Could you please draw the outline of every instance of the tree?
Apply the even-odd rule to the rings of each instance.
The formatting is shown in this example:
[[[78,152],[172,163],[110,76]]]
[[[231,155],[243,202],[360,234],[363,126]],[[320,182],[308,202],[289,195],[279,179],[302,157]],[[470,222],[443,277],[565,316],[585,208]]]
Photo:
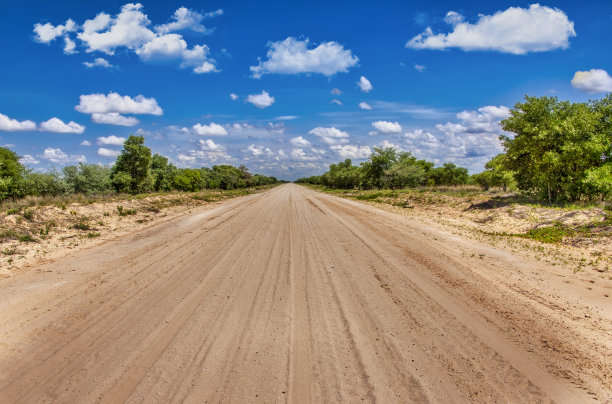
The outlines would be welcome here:
[[[434,181],[435,185],[446,185],[448,186],[463,185],[467,183],[469,178],[469,174],[467,169],[463,167],[459,167],[452,163],[444,163],[442,167],[433,168],[431,171],[431,177]]]
[[[491,187],[502,187],[505,192],[510,186],[514,184],[514,175],[512,171],[506,170],[506,154],[498,154],[485,164],[485,171],[472,176],[475,182],[479,184],[484,190],[488,190]]]
[[[382,188],[384,184],[383,177],[384,173],[397,161],[397,153],[393,147],[384,148],[374,147],[374,151],[369,158],[369,160],[361,164],[363,175],[364,187],[371,188],[371,187]]]
[[[4,147],[0,147],[0,200],[10,197],[14,198],[17,197],[22,196],[20,190],[20,182],[26,172],[25,168],[19,161],[19,156],[14,152]]]
[[[168,158],[156,153],[152,158],[151,165],[151,173],[154,183],[153,187],[155,191],[168,191],[172,189],[174,180],[177,173],[177,168],[172,164],[168,163]]]
[[[402,152],[398,154],[397,161],[388,169],[384,172],[383,179],[384,186],[394,189],[409,187],[416,187],[425,183],[427,178],[425,167],[432,168],[423,160],[419,160],[409,152]],[[433,162],[429,164],[433,167]]]
[[[515,133],[513,137],[506,135],[500,137],[506,152],[505,167],[514,172],[518,187],[525,192],[531,192],[551,202],[567,200],[575,201],[597,189],[587,185],[587,177],[589,170],[602,166],[612,158],[612,125],[611,121],[612,99],[610,95],[602,100],[586,103],[571,103],[567,101],[560,102],[556,97],[525,97],[525,102],[516,104],[511,112],[511,116],[502,122],[502,126],[505,131]]]
[[[74,193],[78,193],[89,194],[98,193],[98,194],[107,192],[112,189],[111,178],[111,169],[102,165],[94,164],[89,164],[79,163],[79,166],[66,166],[63,170],[63,176],[66,183],[69,188],[69,192]]]
[[[130,135],[124,143],[124,147],[115,164],[112,170],[112,182],[118,192],[124,192],[127,191],[133,193],[145,192],[152,189],[154,181],[150,171],[152,158],[151,155],[151,149],[145,146],[143,136],[138,136]],[[129,175],[131,179],[129,187],[126,187],[126,178],[125,174]],[[118,175],[119,178],[115,179]]]

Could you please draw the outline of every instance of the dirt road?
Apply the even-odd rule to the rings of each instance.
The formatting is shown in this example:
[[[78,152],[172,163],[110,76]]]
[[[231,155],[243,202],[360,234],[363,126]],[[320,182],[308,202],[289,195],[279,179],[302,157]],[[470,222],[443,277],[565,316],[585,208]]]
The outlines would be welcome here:
[[[540,263],[526,261],[501,249],[462,239],[439,228],[424,228],[397,215],[288,184],[266,192],[237,199],[80,252],[0,282],[0,402],[113,402],[382,402],[604,402],[612,396],[612,304],[594,284],[590,290]]]

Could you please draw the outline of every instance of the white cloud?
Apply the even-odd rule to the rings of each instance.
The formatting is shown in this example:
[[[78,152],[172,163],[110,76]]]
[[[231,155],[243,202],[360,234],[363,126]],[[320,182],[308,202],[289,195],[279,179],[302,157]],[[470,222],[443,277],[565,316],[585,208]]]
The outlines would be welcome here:
[[[329,103],[336,104],[342,106],[343,104],[340,100],[336,99],[334,99]]]
[[[171,32],[189,29],[196,32],[205,33],[207,32],[206,27],[200,23],[206,17],[211,17],[223,14],[223,10],[219,9],[214,12],[207,13],[204,15],[196,11],[188,9],[184,7],[179,7],[170,19],[174,20],[169,23],[155,26],[156,31],[161,34],[165,34]]]
[[[291,115],[287,115],[283,116],[279,116],[273,119],[278,120],[285,121],[297,119],[298,117],[299,116]]]
[[[324,42],[312,49],[308,49],[309,39],[301,40],[289,37],[282,41],[270,42],[267,45],[269,49],[267,55],[268,60],[264,61],[260,61],[259,65],[249,67],[253,73],[253,77],[258,78],[265,74],[285,74],[318,73],[329,76],[342,72],[346,72],[358,63],[358,58],[354,56],[351,50],[346,49],[336,41]]]
[[[82,134],[85,130],[85,126],[76,123],[72,121],[66,124],[61,120],[55,117],[41,123],[39,127],[40,131],[50,132],[61,133]]]
[[[230,93],[230,95],[229,95],[231,99],[235,101],[236,99],[237,101],[239,97],[238,95],[234,93]]]
[[[612,92],[612,78],[604,69],[592,69],[588,71],[577,71],[574,76],[571,82],[573,86],[581,91],[589,93]]]
[[[134,52],[145,62],[179,61],[181,68],[189,67],[197,74],[217,71],[214,60],[208,57],[209,50],[207,45],[196,45],[189,48],[182,35],[170,32],[189,29],[199,32],[208,32],[201,22],[204,18],[208,18],[222,14],[222,10],[203,14],[182,7],[175,11],[171,21],[167,24],[156,25],[155,32],[151,27],[151,22],[148,17],[143,11],[143,6],[139,3],[129,3],[122,6],[120,11],[115,17],[103,12],[98,14],[95,18],[87,20],[81,26],[77,26],[72,20],[68,20],[65,26],[54,26],[48,23],[43,25],[37,23],[34,28],[35,38],[38,42],[48,43],[60,36],[64,36],[65,40],[64,53],[70,54],[76,52],[76,42],[68,36],[69,32],[76,31],[76,37],[86,49],[88,53],[99,52],[109,55],[114,55],[117,50],[127,49]],[[87,67],[109,67],[102,64],[94,62],[84,62]]]
[[[200,148],[205,151],[221,151],[226,149],[221,145],[217,144],[212,140],[210,139],[206,139],[208,140],[199,140],[198,143],[200,144]]]
[[[372,126],[380,132],[386,134],[399,133],[403,130],[402,129],[401,125],[397,122],[381,121],[377,121],[372,123]]]
[[[106,60],[106,59],[99,57],[92,62],[83,62],[84,65],[88,68],[100,67],[102,68],[111,69],[115,67]]]
[[[317,127],[307,132],[319,137],[323,142],[331,145],[343,143],[347,143],[350,136],[349,133],[340,130],[334,127]]]
[[[196,157],[195,156],[191,156],[180,153],[177,155],[177,159],[182,162],[185,163],[194,163],[196,159]]]
[[[114,54],[116,48],[123,47],[133,50],[156,38],[156,34],[147,27],[150,23],[148,18],[141,10],[143,6],[140,4],[129,3],[122,6],[120,13],[114,18],[104,13],[100,13],[92,20],[86,20],[83,26],[83,30],[77,34],[78,38],[85,43],[88,48],[87,52],[99,51],[110,55]]]
[[[11,118],[5,115],[0,113],[0,131],[21,131],[36,130],[36,123],[30,120],[20,121]]]
[[[64,53],[68,55],[78,53],[76,50],[76,44],[70,37],[66,36],[64,38],[65,43],[64,48]]]
[[[503,151],[499,138],[503,131],[499,122],[510,115],[510,110],[503,106],[486,106],[474,111],[463,111],[457,114],[458,121],[435,125],[435,128],[439,133],[418,129],[404,134],[407,148],[420,158],[424,158],[439,164],[443,162],[452,162],[476,170],[482,170],[484,163],[497,154]]]
[[[380,147],[385,148],[392,148],[396,150],[397,151],[403,151],[402,147],[396,144],[392,143],[385,139],[379,144]]]
[[[30,155],[27,154],[22,157],[21,157],[19,161],[23,164],[26,165],[35,165],[39,164],[39,160],[38,160],[31,155]]]
[[[360,102],[359,105],[360,108],[366,110],[371,110],[372,108],[368,103],[364,102]]]
[[[92,114],[92,121],[96,123],[104,124],[108,124],[120,126],[128,126],[126,127],[134,126],[140,123],[138,119],[134,117],[127,117],[115,112],[109,113],[96,113]]]
[[[203,125],[199,123],[195,124],[192,128],[194,133],[201,136],[224,136],[228,134],[228,131],[222,126],[213,122],[208,125]]]
[[[81,162],[85,163],[86,159],[84,155],[69,155],[64,152],[59,148],[46,148],[43,153],[41,157],[53,163],[60,164],[65,164],[70,163]]]
[[[373,87],[371,83],[365,76],[361,76],[358,82],[357,83],[361,90],[362,91],[367,93],[373,89]]]
[[[93,144],[87,140],[84,140],[78,145],[83,146],[90,146]]]
[[[98,137],[97,140],[97,145],[102,145],[123,146],[124,142],[126,141],[126,137],[120,137],[113,135],[109,135],[111,136],[103,137]]]
[[[424,65],[416,64],[415,62],[414,66],[415,70],[416,70],[420,72],[424,72],[425,71],[427,67]]]
[[[246,151],[252,156],[255,157],[269,157],[273,156],[274,153],[268,148],[260,145],[256,146],[254,144],[250,144],[252,145],[248,146]]]
[[[337,88],[333,88],[331,91],[331,94],[334,95],[338,95],[342,94],[342,91],[341,90]]]
[[[246,101],[253,104],[257,107],[262,109],[268,107],[274,103],[275,101],[274,97],[270,96],[268,92],[262,90],[262,94],[252,94],[247,97]]]
[[[35,40],[42,43],[49,43],[57,38],[75,30],[76,25],[74,21],[69,18],[64,25],[53,26],[53,25],[49,23],[41,24],[35,24],[34,26]]]
[[[92,114],[96,113],[105,114],[111,113],[128,114],[143,114],[162,115],[163,111],[158,105],[155,98],[146,98],[140,94],[134,98],[128,96],[122,96],[111,91],[108,95],[102,94],[97,94],[81,95],[79,104],[74,108],[79,112],[87,114]]]
[[[176,60],[182,60],[181,67],[193,67],[194,73],[206,73],[216,71],[214,60],[208,58],[209,50],[208,45],[197,45],[189,50],[186,42],[180,34],[166,34],[154,38],[150,41],[144,44],[135,51],[143,61],[150,62],[160,62]]]
[[[464,21],[462,16],[455,12],[449,12],[444,20],[454,28],[447,34],[434,34],[430,27],[406,43],[406,47],[417,49],[438,49],[459,48],[466,51],[481,50],[490,50],[514,54],[525,54],[529,52],[541,52],[560,48],[565,49],[569,47],[569,38],[576,36],[574,25],[563,11],[557,8],[552,8],[533,3],[528,9],[517,7],[511,7],[503,11],[499,11],[492,15],[480,15],[477,22],[473,24]]]
[[[360,146],[350,145],[331,145],[330,148],[332,150],[342,158],[344,159],[348,158],[357,159],[366,159],[371,155],[371,151],[370,147],[366,146]]]
[[[311,146],[311,143],[307,140],[302,137],[303,136],[299,136],[291,139],[291,144],[297,147],[307,147]]]
[[[98,148],[97,153],[99,155],[103,157],[112,158],[116,158],[121,153],[119,150],[115,150],[101,147],[102,148]]]

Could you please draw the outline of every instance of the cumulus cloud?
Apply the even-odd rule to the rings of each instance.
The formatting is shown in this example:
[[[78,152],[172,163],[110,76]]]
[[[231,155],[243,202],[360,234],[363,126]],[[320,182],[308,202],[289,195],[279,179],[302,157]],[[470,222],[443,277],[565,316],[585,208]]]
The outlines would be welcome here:
[[[348,158],[355,159],[364,159],[368,158],[371,154],[371,149],[367,146],[362,146],[350,145],[331,145],[330,148],[332,150],[340,157],[344,159]]]
[[[436,130],[430,131],[419,129],[405,133],[404,137],[408,149],[420,157],[439,163],[450,161],[475,170],[482,170],[484,163],[497,154],[503,151],[499,138],[503,131],[499,121],[510,116],[510,110],[504,106],[486,106],[474,111],[462,111],[456,115],[458,121],[435,125]]]
[[[344,143],[347,143],[350,136],[349,133],[340,130],[334,127],[316,127],[307,133],[317,136],[325,143],[332,145]]]
[[[83,62],[83,66],[84,65],[88,68],[101,67],[99,68],[111,69],[115,67],[111,64],[105,59],[101,57],[97,57],[99,58],[95,58],[93,62]]]
[[[120,126],[128,126],[126,127],[134,126],[140,123],[138,119],[134,117],[127,117],[115,112],[109,113],[94,113],[91,117],[93,122],[103,124],[108,124]]]
[[[85,126],[76,123],[72,121],[65,123],[61,120],[55,117],[41,123],[39,127],[40,131],[50,132],[61,133],[82,134],[85,130]]]
[[[70,32],[74,31],[76,27],[75,21],[68,19],[64,25],[60,25],[54,26],[50,23],[40,24],[38,23],[34,25],[35,40],[41,43],[47,44],[53,41],[57,38],[65,35]]]
[[[262,91],[262,94],[254,94],[248,95],[246,101],[261,109],[266,108],[273,104],[275,101],[274,97],[270,96],[267,91]]]
[[[180,162],[188,164],[191,164],[195,162],[196,158],[195,156],[191,155],[186,155],[182,153],[177,154],[177,158]]]
[[[426,66],[418,64],[415,63],[414,65],[414,69],[420,72],[424,72],[426,70]]]
[[[87,140],[84,140],[78,145],[83,146],[90,146],[93,144]]]
[[[59,164],[76,163],[80,162],[85,163],[87,158],[83,155],[69,155],[67,154],[59,148],[46,148],[43,153],[41,157],[53,163]]]
[[[381,133],[386,134],[401,133],[402,129],[401,125],[397,122],[381,121],[377,121],[372,123],[372,125],[377,131]]]
[[[126,137],[120,137],[113,135],[109,135],[111,136],[103,137],[98,137],[97,140],[97,145],[102,145],[123,146],[124,142],[126,141]]]
[[[302,137],[303,136],[299,136],[291,139],[291,144],[297,147],[307,147],[311,146],[311,143],[307,140]]]
[[[589,93],[612,92],[612,78],[604,69],[592,69],[588,71],[577,71],[574,76],[571,82],[573,86],[581,91]]]
[[[192,129],[195,134],[202,136],[224,136],[228,134],[228,131],[222,126],[213,122],[208,125],[203,125],[199,123],[193,125]]]
[[[160,34],[166,34],[172,32],[184,30],[190,30],[201,33],[207,33],[208,31],[206,27],[201,22],[204,18],[208,18],[224,14],[223,13],[223,9],[219,9],[213,12],[202,14],[196,11],[188,9],[184,7],[179,7],[175,12],[171,18],[171,22],[155,26],[155,30]]]
[[[230,95],[229,95],[231,99],[235,101],[236,99],[237,101],[239,97],[238,95],[234,93],[230,93]]]
[[[342,91],[341,90],[337,88],[333,88],[331,91],[331,94],[334,95],[338,95],[342,94]]]
[[[21,131],[36,130],[36,123],[32,121],[28,120],[20,121],[11,118],[5,115],[0,113],[0,131],[10,131],[8,132],[17,131]]]
[[[27,154],[22,157],[21,157],[19,161],[23,164],[26,165],[35,165],[39,164],[39,160],[38,160],[31,155]]]
[[[270,157],[274,155],[274,153],[268,148],[264,146],[260,145],[257,146],[253,144],[252,144],[247,147],[247,153],[254,157]]]
[[[372,108],[368,103],[364,102],[360,102],[359,105],[360,108],[366,110],[371,110]]]
[[[259,65],[249,67],[255,78],[259,78],[265,74],[284,74],[317,73],[329,76],[342,72],[347,72],[349,68],[355,66],[359,60],[352,52],[336,42],[323,42],[313,49],[308,49],[310,39],[300,40],[289,37],[282,41],[268,43],[267,61],[260,61]]]
[[[361,76],[358,82],[357,83],[361,90],[362,91],[367,93],[373,89],[373,87],[371,83],[365,76]]]
[[[472,24],[464,21],[463,17],[455,12],[448,12],[444,20],[454,28],[450,33],[434,34],[430,27],[407,42],[406,47],[416,49],[438,49],[459,48],[466,51],[482,50],[489,50],[515,54],[525,54],[529,52],[541,52],[560,48],[565,49],[569,47],[569,38],[576,36],[573,23],[561,9],[548,7],[533,3],[529,8],[511,7],[503,11],[499,11],[492,15],[480,15],[476,23]]]
[[[102,148],[98,148],[97,153],[100,156],[108,158],[115,158],[120,155],[120,151],[118,150],[111,149],[100,147]]]
[[[120,11],[115,17],[101,11],[94,19],[88,19],[80,26],[69,20],[63,25],[54,26],[49,23],[43,25],[39,24],[34,25],[35,39],[39,42],[48,43],[61,36],[65,38],[64,53],[76,53],[76,42],[68,36],[72,32],[89,53],[99,52],[111,56],[118,50],[126,49],[134,52],[145,62],[153,62],[178,61],[181,68],[192,68],[193,72],[198,74],[218,71],[214,60],[210,58],[208,46],[201,44],[189,48],[182,35],[171,32],[189,29],[198,32],[209,32],[201,23],[204,18],[208,18],[222,14],[222,10],[204,14],[182,7],[176,10],[169,23],[155,26],[152,30],[151,23],[148,17],[143,11],[143,6],[138,3],[129,3],[122,6]],[[83,63],[88,67],[109,67],[97,60]]]
[[[162,115],[163,111],[159,106],[154,98],[146,98],[141,95],[132,98],[129,96],[122,96],[117,93],[111,92],[107,95],[98,93],[80,96],[80,103],[74,109],[80,112],[87,114],[92,114],[96,113],[103,114],[113,113],[126,114],[141,114]]]
[[[143,61],[152,62],[163,62],[177,60],[181,61],[180,67],[193,67],[194,73],[207,73],[217,70],[212,60],[208,57],[209,49],[207,45],[197,45],[189,50],[186,42],[180,34],[166,34],[154,38],[140,47],[135,51]]]

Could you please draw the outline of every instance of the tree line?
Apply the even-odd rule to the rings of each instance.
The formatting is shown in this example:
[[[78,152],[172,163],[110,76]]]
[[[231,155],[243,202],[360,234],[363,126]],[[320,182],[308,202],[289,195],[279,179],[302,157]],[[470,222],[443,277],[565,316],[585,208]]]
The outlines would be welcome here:
[[[53,196],[77,193],[84,194],[125,193],[135,194],[140,193],[170,191],[199,191],[205,189],[233,189],[278,183],[277,178],[256,174],[251,174],[246,166],[216,165],[211,168],[178,168],[169,162],[167,157],[158,154],[152,155],[151,149],[144,144],[144,137],[131,135],[124,143],[123,149],[112,166],[82,163],[65,167],[60,171],[54,170],[42,173],[33,172],[22,165],[17,154],[9,149],[0,147],[0,201],[9,198],[15,199],[30,195]]]
[[[435,167],[433,162],[418,159],[410,152],[399,152],[391,147],[385,148],[375,147],[368,160],[357,166],[353,165],[350,159],[329,166],[329,170],[323,175],[300,178],[296,182],[327,186],[331,188],[345,189],[362,188],[360,189],[383,188],[396,189],[409,187],[443,185],[460,185],[467,184],[470,177],[467,169],[448,162],[439,167]]]
[[[511,111],[511,116],[500,123],[506,133],[499,137],[505,152],[494,157],[486,163],[484,171],[470,176],[467,169],[448,163],[436,168],[433,163],[418,159],[409,152],[398,152],[391,148],[375,148],[369,160],[354,167],[350,159],[330,166],[329,171],[319,176],[301,178],[296,182],[324,185],[328,187],[345,189],[358,188],[402,188],[429,185],[446,185],[479,184],[484,190],[494,187],[517,189],[524,193],[549,202],[571,202],[582,200],[604,199],[612,196],[612,93],[602,99],[581,103],[560,101],[555,97],[525,97],[524,102],[517,103]]]

